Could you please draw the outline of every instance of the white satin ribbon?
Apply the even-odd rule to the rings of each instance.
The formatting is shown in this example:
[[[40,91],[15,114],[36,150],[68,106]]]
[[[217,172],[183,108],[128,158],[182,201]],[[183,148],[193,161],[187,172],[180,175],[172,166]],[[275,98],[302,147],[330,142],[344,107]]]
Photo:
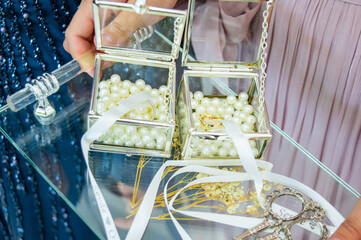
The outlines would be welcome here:
[[[192,211],[176,210],[173,206],[174,201],[181,191],[177,191],[168,204],[167,195],[167,187],[170,180],[181,173],[192,172],[202,173],[214,176],[198,179],[184,187],[184,189],[194,184],[216,182],[235,182],[240,181],[253,180],[249,173],[240,173],[225,171],[204,166],[239,166],[236,160],[179,160],[177,161],[167,161],[158,171],[150,184],[136,215],[129,231],[126,239],[131,240],[141,239],[149,221],[157,193],[158,188],[162,178],[165,169],[170,166],[186,166],[176,171],[168,181],[164,190],[165,202],[172,220],[176,228],[183,239],[191,239],[190,237],[173,216],[171,211],[175,211],[193,217],[221,223],[232,226],[249,229],[261,223],[263,219],[222,214],[202,212]],[[303,184],[293,179],[274,173],[264,171],[260,172],[262,179],[288,186],[309,196],[312,200],[317,201],[326,212],[327,216],[335,227],[329,227],[330,232],[333,232],[344,220],[343,216],[326,200],[315,191]],[[256,161],[258,166],[259,161]]]
[[[229,120],[220,120],[224,126],[227,133],[233,141],[235,147],[239,156],[240,161],[242,166],[244,167],[245,171],[251,175],[254,182],[256,191],[260,205],[264,208],[264,205],[261,196],[263,186],[263,182],[260,173],[256,164],[253,152],[249,144],[248,140],[240,129],[238,124],[236,122]]]
[[[117,106],[106,112],[93,124],[83,136],[81,140],[81,144],[82,150],[88,170],[88,174],[90,181],[100,213],[103,223],[105,231],[106,238],[112,240],[120,240],[119,236],[109,209],[96,181],[89,167],[88,153],[90,148],[91,143],[96,140],[104,134],[109,129],[113,126],[117,119],[133,109],[141,107],[144,103],[148,101],[154,104],[156,99],[149,94],[144,92],[142,92],[117,102],[118,106]]]

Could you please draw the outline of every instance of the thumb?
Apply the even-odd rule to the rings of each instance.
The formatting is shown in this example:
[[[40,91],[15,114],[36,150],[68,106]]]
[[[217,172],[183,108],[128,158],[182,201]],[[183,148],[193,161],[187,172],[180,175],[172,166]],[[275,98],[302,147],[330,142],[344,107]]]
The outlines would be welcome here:
[[[350,214],[346,219],[329,239],[332,240],[361,240],[361,198],[360,198],[357,203],[356,205]]]

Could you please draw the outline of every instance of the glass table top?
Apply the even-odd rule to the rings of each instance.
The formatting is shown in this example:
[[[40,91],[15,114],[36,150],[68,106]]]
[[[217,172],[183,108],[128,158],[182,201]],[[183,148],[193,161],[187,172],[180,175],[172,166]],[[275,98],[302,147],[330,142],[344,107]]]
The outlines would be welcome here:
[[[105,238],[102,222],[90,184],[87,178],[87,171],[80,145],[80,139],[86,130],[92,80],[86,74],[69,82],[60,89],[61,94],[49,97],[54,103],[57,113],[52,124],[46,126],[42,125],[32,116],[33,106],[15,113],[5,106],[0,109],[0,118],[4,125],[0,130],[6,137],[25,158],[94,232],[100,239]],[[161,158],[94,152],[89,152],[90,167],[109,207],[121,238],[125,237],[138,206],[152,178],[162,164],[167,159]],[[271,124],[273,137],[269,146],[264,160],[271,162],[274,166],[272,172],[291,177],[305,184],[318,192],[327,200],[345,217],[349,214],[360,195],[304,149],[273,124]],[[208,236],[208,239],[229,239],[243,231],[237,228],[193,219],[187,219],[181,216],[177,216],[192,238],[197,239],[201,236]],[[144,235],[144,239],[176,239],[180,238],[160,201],[152,213],[152,217]],[[17,127],[25,119],[29,119],[22,124],[22,128]],[[162,191],[161,185],[158,193]]]
[[[80,139],[87,129],[88,116],[93,79],[86,74],[82,74],[61,87],[58,92],[47,98],[53,103],[57,112],[53,123],[46,126],[39,123],[33,115],[34,107],[31,105],[17,113],[13,112],[6,106],[0,107],[0,131],[13,145],[19,152],[54,189],[59,196],[67,203],[94,232],[101,239],[105,239],[105,234],[101,218],[88,177],[88,171],[92,171],[111,212],[119,234],[122,239],[126,236],[144,194],[153,177],[164,162],[170,159],[179,159],[176,148],[172,157],[164,158],[96,152],[89,152],[89,164],[91,169],[87,169],[81,150]],[[290,177],[303,183],[318,192],[338,210],[345,218],[350,212],[360,196],[357,192],[283,132],[275,125],[271,123],[272,139],[263,160],[273,163],[272,172]],[[239,234],[245,230],[201,220],[187,218],[179,215],[174,215],[194,240],[201,238],[214,239],[229,239]],[[164,207],[163,198],[159,195],[148,226],[143,239],[180,239],[178,234]],[[163,45],[172,45],[171,41],[156,28],[155,42],[159,45],[159,41],[164,41]],[[218,201],[216,211],[227,212],[227,205]],[[201,199],[192,199],[188,196],[182,195],[187,201],[181,201],[180,206],[187,207],[187,202]],[[193,175],[179,179],[178,183],[184,184]],[[177,79],[179,83],[181,73],[178,60],[177,65],[178,71]],[[256,209],[252,214],[259,216],[262,212]],[[164,180],[158,190],[161,195]],[[244,190],[246,198],[251,191]],[[124,66],[118,65],[119,69],[125,70]],[[142,79],[142,73],[136,76]],[[251,186],[242,186],[245,190]],[[152,71],[145,73],[152,76]],[[243,204],[251,204],[248,200]],[[167,174],[165,180],[169,177]]]

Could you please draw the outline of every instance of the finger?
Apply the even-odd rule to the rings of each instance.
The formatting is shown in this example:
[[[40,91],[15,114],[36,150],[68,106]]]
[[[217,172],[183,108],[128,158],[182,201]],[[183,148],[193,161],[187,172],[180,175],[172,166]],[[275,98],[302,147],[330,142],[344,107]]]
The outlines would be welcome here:
[[[136,13],[132,12],[125,11],[121,11],[102,31],[102,41],[106,46],[119,47],[125,47],[129,46],[130,40],[130,35],[138,29],[143,26],[149,26],[154,24],[162,19],[163,17],[155,15],[148,14],[140,15]],[[170,0],[160,1],[152,0],[146,2],[150,6],[154,6],[168,8],[172,8],[177,1],[175,0]],[[134,3],[136,0],[129,0],[128,3]]]
[[[360,198],[357,203],[356,205],[350,214],[337,230],[329,239],[334,240],[361,240],[361,198]]]
[[[63,45],[67,48],[65,50],[71,54],[73,58],[76,58],[82,54],[88,51],[94,47],[92,39],[94,32],[94,27],[92,7],[92,0],[83,0],[67,29],[65,33],[65,40]]]

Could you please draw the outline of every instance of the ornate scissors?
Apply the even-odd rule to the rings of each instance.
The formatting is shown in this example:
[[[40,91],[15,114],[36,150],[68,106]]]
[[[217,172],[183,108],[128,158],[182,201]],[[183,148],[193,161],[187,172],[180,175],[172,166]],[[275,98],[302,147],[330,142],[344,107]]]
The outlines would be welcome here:
[[[291,234],[291,228],[297,225],[302,225],[303,227],[312,231],[315,229],[319,230],[321,240],[327,240],[329,232],[325,224],[323,224],[323,220],[325,217],[325,212],[317,202],[305,200],[302,194],[290,188],[284,188],[281,190],[276,190],[266,197],[265,210],[263,215],[264,221],[246,232],[232,239],[244,239],[259,233],[269,228],[275,228],[274,232],[271,233],[258,238],[259,240],[288,239],[292,239]],[[283,197],[293,198],[302,205],[302,209],[296,212],[288,210],[288,211],[278,205],[277,201]],[[285,211],[280,213],[277,212],[277,208]]]

